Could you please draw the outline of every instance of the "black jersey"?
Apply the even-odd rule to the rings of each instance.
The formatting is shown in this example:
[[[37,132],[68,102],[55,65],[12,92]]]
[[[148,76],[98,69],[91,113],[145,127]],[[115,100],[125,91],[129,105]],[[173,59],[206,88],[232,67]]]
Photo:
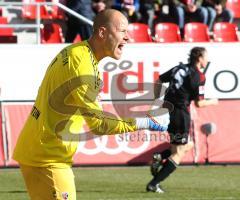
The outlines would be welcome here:
[[[169,82],[169,86],[165,94],[165,100],[170,102],[175,106],[179,108],[187,108],[190,104],[192,100],[199,100],[203,98],[204,94],[205,75],[201,72],[195,67],[188,64],[180,64],[163,74],[159,77],[161,81],[161,82],[166,83],[164,82]]]

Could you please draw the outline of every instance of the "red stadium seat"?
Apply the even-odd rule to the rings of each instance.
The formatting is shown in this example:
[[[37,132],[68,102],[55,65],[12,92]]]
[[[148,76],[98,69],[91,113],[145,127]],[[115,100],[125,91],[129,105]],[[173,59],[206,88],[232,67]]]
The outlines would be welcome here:
[[[150,27],[149,29],[148,25],[140,23],[130,23],[128,27],[128,34],[130,39],[129,42],[134,43],[148,42],[152,42]]]
[[[14,29],[12,28],[0,28],[0,36],[12,36],[13,34]],[[0,17],[0,24],[8,24],[7,18],[5,17]]]
[[[172,23],[157,23],[155,27],[155,36],[156,42],[166,43],[173,42],[179,42],[181,41],[181,37],[179,28],[176,24]]]
[[[13,28],[0,28],[0,36],[12,36],[14,31],[13,32]]]
[[[210,40],[208,29],[207,25],[206,25],[202,23],[194,22],[189,23],[185,24],[184,29],[184,41],[187,42],[209,42]]]
[[[23,5],[22,10],[22,17],[28,19],[36,19],[37,17],[37,6],[35,5],[25,5],[27,4]],[[43,6],[45,5],[41,6],[40,7],[40,18],[43,19],[52,19],[52,15],[48,13],[48,11],[47,6]],[[24,2],[22,3],[39,2],[45,2],[45,0],[21,0]]]
[[[219,23],[215,23],[213,29],[213,33],[214,41],[217,42],[234,42],[239,41],[238,36],[238,29],[237,25],[231,23],[223,22],[217,22]]]
[[[52,23],[54,24],[46,24],[41,27],[41,43],[64,43],[63,32],[62,34],[62,29],[59,24],[58,24]]]
[[[240,0],[227,0],[226,4],[226,8],[227,8],[233,12],[234,14],[234,18],[240,18]]]
[[[13,35],[14,29],[12,28],[0,28],[0,43],[17,43],[17,36]],[[0,24],[8,24],[8,21],[6,17],[0,17]]]
[[[7,24],[8,22],[7,18],[5,17],[0,17],[0,24]]]

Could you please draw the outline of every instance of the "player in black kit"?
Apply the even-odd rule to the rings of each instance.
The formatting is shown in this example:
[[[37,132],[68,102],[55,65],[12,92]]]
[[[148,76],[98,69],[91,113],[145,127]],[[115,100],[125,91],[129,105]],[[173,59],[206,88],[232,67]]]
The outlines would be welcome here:
[[[204,100],[204,92],[205,76],[203,72],[202,72],[208,63],[208,57],[206,49],[202,47],[193,47],[190,52],[188,64],[181,64],[173,68],[160,76],[157,85],[156,91],[160,91],[161,83],[169,83],[169,86],[166,91],[164,100],[171,103],[174,109],[170,114],[170,123],[168,127],[168,131],[170,138],[171,148],[163,151],[164,152],[157,152],[153,154],[153,161],[151,167],[153,178],[147,185],[146,191],[161,193],[165,192],[160,187],[159,183],[166,179],[171,173],[175,171],[185,154],[193,147],[193,143],[189,137],[190,121],[191,121],[189,108],[191,101],[195,101],[196,106],[201,107],[209,105],[216,105],[219,101],[216,99]],[[165,160],[164,163],[161,161]]]

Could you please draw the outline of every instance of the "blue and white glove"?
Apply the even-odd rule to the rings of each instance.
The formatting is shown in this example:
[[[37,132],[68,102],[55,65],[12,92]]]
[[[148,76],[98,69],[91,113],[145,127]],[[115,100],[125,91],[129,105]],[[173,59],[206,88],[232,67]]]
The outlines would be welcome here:
[[[161,131],[162,132],[167,131],[168,127],[168,125],[163,125],[165,124],[162,125],[153,121],[151,118],[148,118],[149,122],[149,129],[153,131]]]
[[[159,116],[156,116],[154,117],[149,114],[144,118],[136,118],[136,123],[137,129],[148,129],[154,131],[159,131],[163,132],[167,130],[168,129],[169,119],[169,113],[164,114]]]

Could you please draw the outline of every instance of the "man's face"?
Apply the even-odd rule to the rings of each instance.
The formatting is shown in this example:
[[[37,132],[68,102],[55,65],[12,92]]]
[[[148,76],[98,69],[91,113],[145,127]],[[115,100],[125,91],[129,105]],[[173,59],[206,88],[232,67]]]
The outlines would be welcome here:
[[[125,17],[120,15],[121,16],[115,17],[115,18],[106,30],[106,35],[105,44],[103,48],[107,56],[109,56],[115,59],[120,59],[121,57],[124,45],[126,44],[129,39],[127,31],[128,26],[128,22],[126,18]]]

